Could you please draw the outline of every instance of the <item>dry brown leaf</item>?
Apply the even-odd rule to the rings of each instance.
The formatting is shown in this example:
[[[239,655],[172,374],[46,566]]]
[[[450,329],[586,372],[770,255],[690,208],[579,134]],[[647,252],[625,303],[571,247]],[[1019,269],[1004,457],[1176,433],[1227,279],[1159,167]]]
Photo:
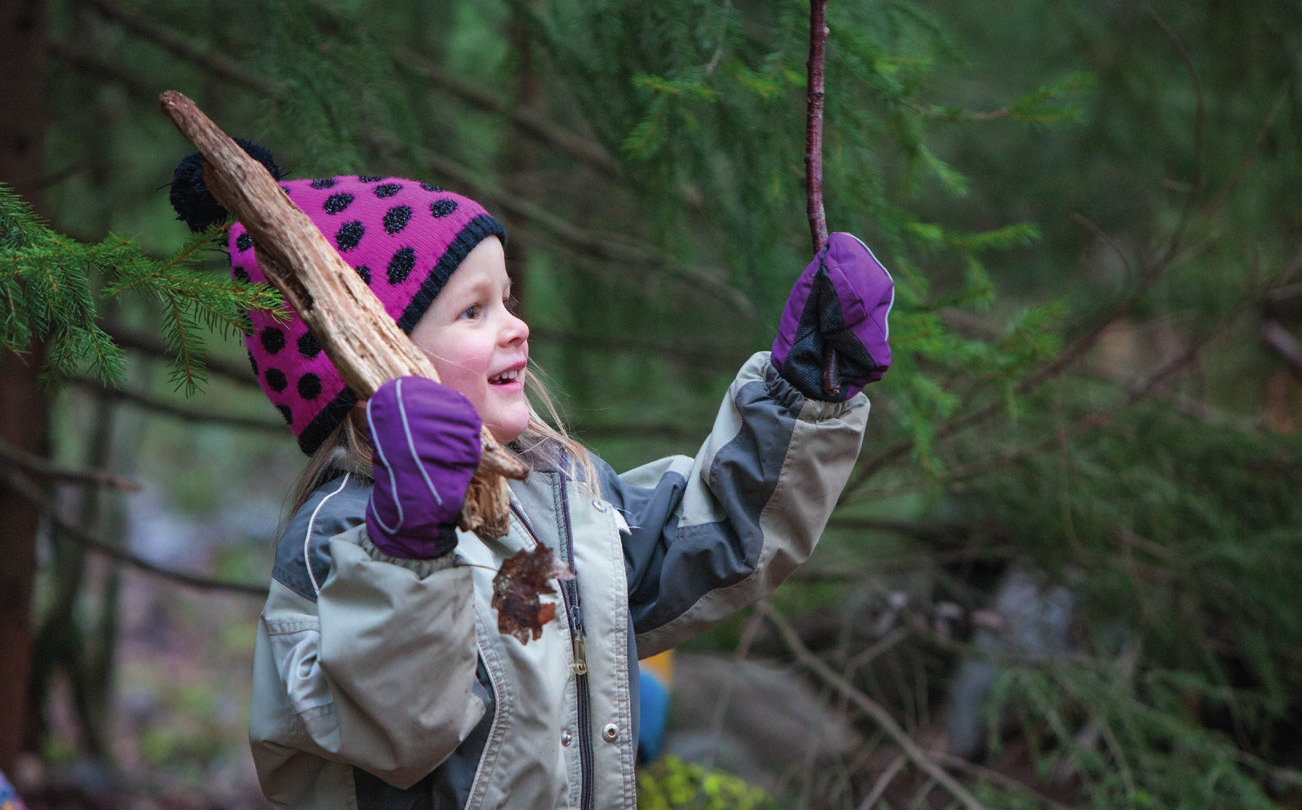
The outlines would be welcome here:
[[[557,593],[550,583],[551,579],[568,579],[574,576],[567,565],[555,559],[549,547],[539,544],[531,550],[523,549],[504,560],[493,582],[494,590],[491,604],[498,614],[498,628],[501,633],[514,636],[523,644],[541,637],[543,626],[555,618],[557,606],[555,602],[542,603],[540,596]]]

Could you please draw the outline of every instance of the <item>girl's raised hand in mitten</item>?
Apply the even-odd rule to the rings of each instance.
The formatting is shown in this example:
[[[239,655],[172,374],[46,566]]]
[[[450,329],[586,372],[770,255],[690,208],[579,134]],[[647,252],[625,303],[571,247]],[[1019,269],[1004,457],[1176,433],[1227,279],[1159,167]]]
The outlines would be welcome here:
[[[481,419],[469,400],[453,388],[424,377],[409,376],[390,380],[381,385],[368,402],[366,410],[372,448],[375,483],[364,519],[371,539],[379,550],[391,556],[410,559],[436,557],[452,551],[456,544],[455,527],[468,487],[481,458]]]
[[[772,349],[771,361],[783,376],[809,398],[837,402],[853,397],[865,386],[880,379],[891,363],[888,317],[894,298],[893,279],[864,243],[849,233],[832,233],[823,248],[799,277],[788,299]]]

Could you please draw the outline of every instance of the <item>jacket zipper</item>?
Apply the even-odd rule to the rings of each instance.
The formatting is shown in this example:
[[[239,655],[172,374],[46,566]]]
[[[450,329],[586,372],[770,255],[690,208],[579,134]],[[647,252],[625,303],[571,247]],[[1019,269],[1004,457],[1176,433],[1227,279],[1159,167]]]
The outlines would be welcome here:
[[[587,810],[593,807],[594,758],[591,739],[590,698],[588,683],[588,666],[586,654],[586,637],[582,620],[572,528],[568,511],[568,490],[566,478],[560,477],[561,508],[559,516],[563,526],[563,548],[567,564],[574,576],[560,581],[562,598],[569,617],[573,650],[574,669],[576,680],[579,746],[582,779],[580,808]]]
[[[590,699],[586,650],[586,636],[583,625],[577,580],[577,570],[573,545],[572,529],[568,512],[568,489],[562,476],[560,486],[561,501],[558,516],[562,524],[561,552],[574,577],[559,581],[561,599],[569,622],[572,648],[572,667],[575,674],[578,723],[577,729],[581,771],[580,807],[584,810],[593,808],[594,758],[591,738]],[[510,505],[537,543],[541,543],[537,535],[514,502]]]

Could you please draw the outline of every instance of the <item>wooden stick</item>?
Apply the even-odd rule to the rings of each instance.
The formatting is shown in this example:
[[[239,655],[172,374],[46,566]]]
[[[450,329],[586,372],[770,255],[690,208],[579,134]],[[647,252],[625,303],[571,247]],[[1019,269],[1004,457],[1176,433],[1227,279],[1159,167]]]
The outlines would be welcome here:
[[[293,203],[268,172],[213,123],[190,99],[176,91],[165,91],[159,103],[181,133],[195,145],[203,162],[204,182],[218,202],[241,222],[256,244],[260,267],[304,322],[346,382],[363,399],[369,398],[385,380],[412,374],[438,380],[434,367],[386,313],[378,299],[328,242],[304,212]],[[482,433],[483,451],[479,469],[467,495],[460,526],[489,540],[506,534],[510,511],[505,478],[524,478],[527,468],[495,440],[485,426]]]
[[[829,32],[826,23],[826,0],[810,0],[810,49],[807,64],[806,174],[807,212],[814,255],[819,253],[828,240],[828,234],[823,201],[823,178],[822,145],[823,128],[825,43]],[[832,398],[840,395],[840,359],[832,346],[825,346],[824,353],[822,388]]]
[[[818,253],[826,242],[828,237],[823,201],[822,133],[823,129],[824,85],[824,53],[828,30],[826,23],[826,0],[810,0],[810,48],[807,67],[806,174],[807,210],[814,255]]]

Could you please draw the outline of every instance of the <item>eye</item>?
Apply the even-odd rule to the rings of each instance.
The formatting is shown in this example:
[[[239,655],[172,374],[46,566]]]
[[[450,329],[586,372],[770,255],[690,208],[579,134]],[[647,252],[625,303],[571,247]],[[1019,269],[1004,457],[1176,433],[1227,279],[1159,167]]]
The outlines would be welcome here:
[[[473,304],[465,309],[458,315],[458,319],[473,319],[479,317],[482,307],[478,304]]]

